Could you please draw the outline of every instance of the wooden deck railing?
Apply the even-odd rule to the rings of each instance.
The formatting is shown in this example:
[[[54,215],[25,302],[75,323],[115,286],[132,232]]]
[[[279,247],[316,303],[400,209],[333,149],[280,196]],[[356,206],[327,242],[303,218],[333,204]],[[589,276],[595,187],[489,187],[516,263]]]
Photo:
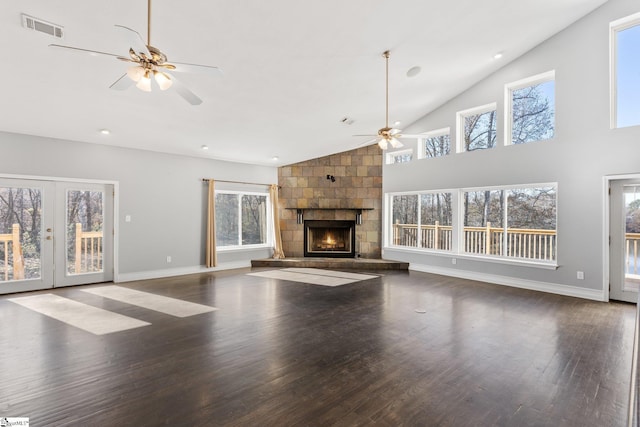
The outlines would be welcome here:
[[[75,242],[75,274],[102,270],[102,231],[98,231],[86,232],[82,231],[82,223],[76,223]]]
[[[473,254],[502,255],[510,257],[541,260],[555,260],[556,254],[556,231],[552,230],[507,228],[507,246],[505,251],[504,244],[504,228],[492,227],[489,222],[486,227],[464,227],[464,252]],[[421,225],[418,231],[418,224],[393,224],[393,244],[399,246],[418,247],[432,249],[451,250],[453,231],[451,226],[441,226],[437,221],[435,224]],[[640,276],[640,233],[625,233],[625,274]]]
[[[0,242],[3,246],[3,252],[4,256],[3,259],[4,281],[9,281],[9,249],[10,247],[13,255],[12,258],[13,273],[12,280],[19,280],[24,279],[24,262],[22,248],[20,242],[20,229],[19,224],[12,224],[12,233],[4,234],[0,234]],[[10,242],[12,246],[8,246]]]
[[[640,275],[640,269],[639,265],[640,259],[640,255],[638,251],[640,248],[640,233],[626,233],[625,238],[625,270],[626,274],[636,275]]]

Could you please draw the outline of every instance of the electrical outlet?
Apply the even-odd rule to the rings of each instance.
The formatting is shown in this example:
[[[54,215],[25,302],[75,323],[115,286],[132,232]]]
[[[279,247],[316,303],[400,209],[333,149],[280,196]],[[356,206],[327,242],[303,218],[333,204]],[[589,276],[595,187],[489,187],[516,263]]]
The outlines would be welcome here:
[[[166,262],[169,263],[173,262],[172,261],[172,260],[171,256],[167,256],[166,258]]]
[[[582,271],[577,271],[577,279],[580,280],[584,280],[584,272]]]
[[[457,259],[453,258],[451,260],[452,265],[456,265],[457,261]]]

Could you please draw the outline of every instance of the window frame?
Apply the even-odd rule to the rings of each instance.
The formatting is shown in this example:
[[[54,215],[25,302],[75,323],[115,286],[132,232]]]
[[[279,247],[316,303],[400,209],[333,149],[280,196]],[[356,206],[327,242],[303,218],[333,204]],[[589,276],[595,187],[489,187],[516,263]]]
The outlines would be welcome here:
[[[384,222],[387,223],[385,236],[386,246],[390,248],[397,249],[415,250],[438,253],[453,254],[457,252],[457,239],[455,233],[456,217],[456,202],[458,198],[457,194],[458,190],[448,190],[431,190],[404,192],[387,193],[387,200],[388,220]],[[451,226],[452,230],[451,250],[428,248],[421,246],[421,239],[417,238],[416,246],[395,245],[393,242],[393,198],[396,196],[417,196],[417,227],[418,231],[422,225],[421,196],[425,194],[441,194],[450,192],[452,200],[452,207]]]
[[[616,65],[618,57],[617,56],[617,33],[638,25],[640,25],[640,12],[610,22],[609,27],[609,72],[610,70],[609,83],[610,111],[610,129],[618,129],[617,122],[618,117],[617,104],[617,69]]]
[[[556,194],[556,240],[559,233],[558,227],[559,209],[559,187],[557,182],[543,182],[537,183],[513,184],[497,186],[471,187],[448,189],[440,189],[417,191],[391,192],[385,193],[384,228],[383,232],[385,249],[402,252],[424,254],[447,257],[455,264],[455,259],[464,259],[482,262],[524,266],[543,269],[555,270],[559,267],[558,240],[555,244],[555,260],[549,261],[536,259],[468,253],[464,251],[464,192],[473,191],[492,191],[497,190],[508,191],[513,189],[554,187]],[[421,221],[420,200],[420,194],[433,194],[436,193],[452,193],[452,235],[451,250],[434,249],[417,246],[393,245],[393,196],[418,195],[418,227]],[[508,227],[508,210],[505,210],[505,227]],[[508,203],[508,198],[505,198],[505,203]]]
[[[516,90],[552,81],[554,82],[554,137],[555,135],[555,125],[557,121],[555,114],[556,110],[555,105],[555,70],[552,70],[519,80],[505,85],[505,93],[504,104],[505,108],[504,117],[504,146],[518,145],[520,144],[513,144],[513,92]],[[532,142],[545,141],[543,140],[538,140]]]
[[[387,165],[396,164],[403,164],[411,162],[414,160],[413,153],[413,149],[411,148],[407,148],[409,149],[404,149],[387,153],[386,156],[386,163]],[[406,155],[406,154],[410,154],[411,156],[410,160],[406,162],[395,162],[394,159],[399,156]]]
[[[530,263],[538,265],[545,265],[557,267],[558,259],[558,247],[557,243],[558,225],[558,182],[548,182],[546,183],[536,183],[518,184],[499,186],[473,187],[459,189],[458,212],[458,219],[460,226],[457,233],[459,253],[464,256],[475,259],[493,259],[518,262],[523,263]],[[556,233],[555,256],[553,260],[548,261],[537,259],[510,257],[506,255],[492,255],[468,253],[464,251],[465,246],[464,235],[464,193],[469,192],[492,191],[507,191],[515,189],[536,188],[542,187],[551,187],[555,188],[556,198]],[[507,230],[509,226],[508,215],[508,197],[504,197],[503,229]],[[507,233],[504,233],[503,240],[503,247],[507,249]],[[454,236],[456,236],[455,229]]]
[[[418,159],[430,159],[436,157],[427,157],[426,152],[425,143],[428,138],[433,138],[448,135],[450,147],[449,148],[449,153],[443,156],[436,156],[439,157],[444,157],[449,155],[452,153],[451,140],[452,142],[451,133],[451,127],[443,127],[445,128],[436,129],[431,131],[425,132],[420,134],[420,138],[418,140]]]
[[[231,194],[238,195],[238,235],[238,244],[234,245],[220,246],[216,244],[216,251],[221,252],[257,249],[274,247],[273,246],[272,210],[270,196],[268,192],[252,191],[226,190],[215,190],[214,191],[214,197],[220,194]],[[266,214],[265,218],[266,226],[266,239],[265,243],[255,244],[242,244],[242,196],[262,196],[266,197]]]
[[[457,132],[456,139],[456,153],[463,153],[468,152],[464,146],[464,130],[465,118],[472,115],[478,115],[490,112],[496,110],[496,134],[499,128],[497,121],[498,117],[497,102],[492,102],[490,103],[459,111],[456,114],[456,128]],[[497,144],[490,148],[495,148]]]

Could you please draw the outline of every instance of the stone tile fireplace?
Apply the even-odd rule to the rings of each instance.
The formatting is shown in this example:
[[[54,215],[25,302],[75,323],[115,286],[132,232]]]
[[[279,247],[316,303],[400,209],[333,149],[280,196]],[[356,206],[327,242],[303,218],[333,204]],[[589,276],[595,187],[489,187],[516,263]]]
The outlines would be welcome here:
[[[280,204],[280,222],[283,247],[286,257],[315,257],[320,255],[304,254],[307,247],[304,223],[309,220],[318,221],[358,221],[351,236],[356,238],[352,244],[353,256],[374,259],[381,259],[382,175],[382,153],[376,145],[353,150],[278,168],[278,180],[281,188],[279,196]]]

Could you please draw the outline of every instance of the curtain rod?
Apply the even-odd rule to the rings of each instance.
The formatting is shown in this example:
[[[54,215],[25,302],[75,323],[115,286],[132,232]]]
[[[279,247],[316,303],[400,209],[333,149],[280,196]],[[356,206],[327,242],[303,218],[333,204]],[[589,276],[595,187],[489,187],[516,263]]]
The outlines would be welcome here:
[[[204,182],[208,182],[212,180],[216,182],[233,183],[237,184],[252,185],[260,185],[269,186],[273,184],[256,183],[239,181],[224,180],[220,180],[208,178],[203,178],[202,181]]]

